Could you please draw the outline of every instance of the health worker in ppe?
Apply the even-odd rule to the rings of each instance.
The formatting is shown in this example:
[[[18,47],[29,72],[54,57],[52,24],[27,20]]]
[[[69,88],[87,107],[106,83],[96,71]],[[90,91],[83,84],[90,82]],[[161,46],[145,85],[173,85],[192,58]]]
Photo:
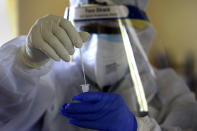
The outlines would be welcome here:
[[[84,131],[88,130],[121,131],[119,130],[130,131],[193,131],[197,130],[197,103],[193,94],[189,90],[184,82],[173,70],[169,69],[161,70],[153,69],[148,62],[145,54],[148,53],[154,35],[154,31],[144,11],[148,2],[147,0],[79,0],[73,0],[70,2],[73,7],[68,12],[65,19],[62,17],[52,15],[48,15],[37,20],[30,30],[28,35],[18,37],[4,44],[0,49],[0,131],[11,131],[15,130],[24,131]],[[137,97],[139,95],[135,89],[135,80],[129,75],[133,73],[129,67],[128,56],[125,50],[127,50],[123,43],[129,43],[132,47],[141,80],[148,105],[148,112],[140,114],[139,108],[141,107]],[[82,93],[81,85],[84,85],[84,79],[89,86],[88,92]],[[74,25],[68,20],[72,21]]]

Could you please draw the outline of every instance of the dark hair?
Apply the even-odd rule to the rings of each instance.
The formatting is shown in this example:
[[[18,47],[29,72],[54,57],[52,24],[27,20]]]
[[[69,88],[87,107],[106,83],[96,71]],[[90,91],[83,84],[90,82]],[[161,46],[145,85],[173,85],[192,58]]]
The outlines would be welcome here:
[[[105,2],[99,2],[95,0],[88,0],[88,4],[96,4],[103,5],[107,5],[107,3]]]
[[[96,23],[92,23],[90,24],[84,25],[80,27],[80,30],[85,31],[90,33],[105,34],[120,34],[120,29],[116,27],[112,27],[104,25],[101,25]]]

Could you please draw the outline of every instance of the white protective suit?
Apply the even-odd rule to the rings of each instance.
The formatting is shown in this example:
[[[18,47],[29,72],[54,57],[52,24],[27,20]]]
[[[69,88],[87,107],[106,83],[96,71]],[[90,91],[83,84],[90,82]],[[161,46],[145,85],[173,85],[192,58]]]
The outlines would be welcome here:
[[[21,36],[10,41],[2,46],[0,50],[0,124],[0,130],[5,131],[12,131],[17,129],[21,131],[34,130],[52,131],[57,130],[82,131],[87,129],[78,128],[67,123],[67,118],[59,114],[59,111],[62,104],[70,101],[72,97],[82,92],[81,89],[78,85],[83,83],[83,78],[78,62],[67,63],[60,61],[62,62],[55,62],[51,61],[46,65],[38,69],[30,69],[21,62],[20,57],[16,57],[20,47],[25,41],[26,36]],[[148,130],[179,131],[193,129],[193,131],[197,129],[196,123],[197,109],[197,104],[194,95],[189,90],[182,79],[180,79],[172,69],[168,69],[156,71],[156,80],[151,82],[150,74],[148,72],[144,72],[142,67],[139,72],[143,73],[142,80],[145,87],[146,96],[150,96],[148,98],[150,113],[150,117],[138,118],[138,127],[144,131]],[[114,91],[122,96],[128,104],[131,109],[128,102],[129,98],[134,91],[127,89],[124,82],[120,85],[123,88],[118,88]],[[158,94],[151,98],[150,92],[154,92]],[[154,83],[157,83],[156,89],[152,90],[151,86],[155,86]],[[143,65],[139,62],[145,62],[142,60],[137,60],[139,61],[138,65]],[[100,89],[92,87],[92,90],[98,90]]]
[[[84,131],[88,130],[71,125],[67,123],[68,119],[58,113],[62,105],[66,102],[71,102],[72,97],[82,92],[80,85],[84,82],[79,59],[77,55],[75,61],[68,63],[63,61],[57,62],[50,60],[48,63],[41,67],[36,69],[30,68],[23,63],[19,52],[21,47],[25,42],[27,36],[20,36],[4,44],[0,49],[0,130],[3,131],[50,131]],[[171,69],[159,70],[155,70],[156,75],[155,79],[149,70],[148,65],[138,48],[133,43],[133,47],[139,71],[141,76],[149,106],[149,116],[141,118],[137,118],[138,122],[138,130],[143,131],[193,131],[197,130],[197,103],[193,94],[189,90],[182,79]],[[134,93],[134,88],[128,88],[130,77],[128,74],[125,78],[116,88],[108,91],[120,94],[123,97],[131,111],[135,108],[130,101]],[[142,35],[144,32],[137,32],[144,48],[148,50],[147,45],[144,40],[147,36]],[[102,91],[102,89],[95,86],[91,86],[89,91]],[[90,47],[86,52],[91,51]]]

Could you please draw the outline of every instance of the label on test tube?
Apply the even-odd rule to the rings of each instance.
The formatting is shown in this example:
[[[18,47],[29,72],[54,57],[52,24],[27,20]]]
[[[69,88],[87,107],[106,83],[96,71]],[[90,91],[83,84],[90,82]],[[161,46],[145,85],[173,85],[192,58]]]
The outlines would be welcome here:
[[[89,84],[83,84],[85,85],[81,85],[83,93],[84,92],[88,92],[89,90]]]

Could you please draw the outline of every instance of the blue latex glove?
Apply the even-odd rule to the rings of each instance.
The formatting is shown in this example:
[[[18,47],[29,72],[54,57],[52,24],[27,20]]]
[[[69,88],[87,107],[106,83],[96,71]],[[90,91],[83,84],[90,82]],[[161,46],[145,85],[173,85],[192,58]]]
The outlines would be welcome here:
[[[61,110],[61,114],[70,118],[69,123],[80,127],[98,130],[107,131],[136,131],[137,129],[137,122],[135,117],[129,110],[124,101],[122,97],[116,94],[109,93],[93,92],[89,92],[85,93],[82,93],[72,98],[73,101],[80,101],[77,103],[72,103],[63,105]]]

